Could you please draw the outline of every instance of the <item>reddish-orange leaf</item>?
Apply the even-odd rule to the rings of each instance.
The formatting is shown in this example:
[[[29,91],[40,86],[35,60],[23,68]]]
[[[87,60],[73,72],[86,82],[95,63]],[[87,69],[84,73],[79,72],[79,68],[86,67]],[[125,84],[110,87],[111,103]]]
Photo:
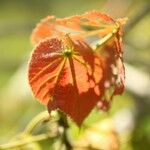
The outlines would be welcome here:
[[[124,90],[124,80],[125,76],[122,55],[123,54],[122,47],[122,38],[121,23],[122,25],[125,19],[116,21],[106,15],[93,11],[82,15],[61,19],[57,19],[53,16],[48,17],[39,24],[37,26],[33,32],[32,37],[33,42],[36,43],[41,42],[36,47],[32,55],[29,66],[29,82],[32,88],[32,90],[36,98],[40,100],[43,104],[47,105],[49,111],[59,108],[68,114],[79,126],[85,118],[96,104],[98,108],[105,111],[109,109],[112,99],[114,95],[121,94]],[[100,44],[100,47],[95,45],[93,49],[84,41],[88,41],[89,35],[91,39],[94,35],[100,38],[100,43],[104,40],[103,44]],[[112,37],[107,40],[106,41],[107,37]]]
[[[105,66],[104,64],[103,71],[105,76],[103,79],[105,80],[103,86],[104,90],[104,94],[102,98],[100,100],[97,105],[100,109],[105,111],[109,109],[114,95],[122,94],[122,93],[124,90],[125,74],[125,70],[124,68],[122,54],[123,56],[122,39],[122,30],[120,29],[117,30],[116,35],[112,36],[113,37],[106,42],[108,43],[103,44],[100,50],[100,51],[99,55],[103,58],[104,62]]]
[[[94,54],[92,50],[85,42],[81,41],[71,41],[70,45],[68,44],[68,40],[61,40],[57,38],[53,38],[51,39],[47,39],[41,42],[35,49],[32,55],[29,67],[29,81],[33,92],[36,98],[37,98],[44,104],[48,105],[49,110],[59,108],[71,116],[76,123],[80,125],[84,119],[95,105],[103,94],[103,89],[100,89],[100,85],[102,78],[103,71],[101,67],[102,63],[102,59]]]
[[[71,37],[72,36],[80,39],[81,37],[85,39],[85,38],[96,35],[102,37],[113,31],[114,27],[116,27],[116,21],[115,21],[109,16],[105,14],[99,12],[93,11],[80,15],[78,15],[66,18],[61,19],[57,19],[53,16],[49,16],[44,19],[37,25],[32,34],[32,41],[33,43],[37,43],[41,40],[47,38],[47,37],[58,36],[62,35],[64,33],[69,33]],[[120,21],[121,24],[124,21]]]

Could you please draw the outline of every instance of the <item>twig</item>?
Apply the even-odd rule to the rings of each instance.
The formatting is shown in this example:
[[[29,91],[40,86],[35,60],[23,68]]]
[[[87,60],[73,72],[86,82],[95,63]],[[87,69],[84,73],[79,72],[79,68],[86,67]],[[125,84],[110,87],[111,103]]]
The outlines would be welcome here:
[[[67,135],[67,132],[69,127],[67,118],[66,113],[65,115],[62,111],[58,110],[59,116],[60,114],[60,118],[59,123],[58,121],[59,126],[63,128],[62,137],[62,141],[65,145],[67,148],[67,150],[71,150],[72,149],[72,145],[71,145]]]
[[[53,138],[57,136],[53,134],[42,134],[34,136],[32,135],[31,137],[31,134],[36,127],[40,124],[44,122],[45,122],[49,121],[51,117],[50,116],[48,112],[47,111],[43,111],[45,112],[42,112],[36,116],[36,117],[32,119],[30,123],[29,123],[25,129],[21,134],[22,135],[28,135],[30,136],[23,139],[18,140],[11,142],[1,145],[0,146],[0,150],[5,149],[17,147],[22,146],[26,144],[31,143],[37,141],[46,140],[44,139]]]
[[[26,127],[24,131],[24,133],[30,134],[31,133],[32,133],[35,128],[41,123],[46,122],[44,121],[49,121],[50,120],[50,116],[48,112],[47,111],[43,111],[45,112],[42,112],[39,114],[34,118],[33,117],[33,121],[32,119],[31,121]]]
[[[54,135],[46,134],[42,134],[38,135],[29,137],[24,138],[26,139],[21,139],[16,141],[7,143],[2,145],[0,145],[0,150],[8,149],[18,147],[23,146],[30,143],[40,141],[45,140],[49,138],[54,138],[55,136]]]

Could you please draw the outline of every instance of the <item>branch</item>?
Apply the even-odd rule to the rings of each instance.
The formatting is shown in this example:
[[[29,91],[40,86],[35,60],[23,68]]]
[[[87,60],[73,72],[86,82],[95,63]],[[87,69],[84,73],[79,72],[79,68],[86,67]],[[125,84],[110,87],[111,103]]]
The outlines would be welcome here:
[[[22,135],[29,135],[29,137],[26,137],[23,139],[24,138],[11,142],[1,145],[0,146],[0,150],[12,148],[21,146],[25,145],[29,143],[35,142],[48,139],[48,138],[52,138],[56,137],[56,133],[51,134],[49,133],[42,134],[33,136],[32,134],[31,136],[31,134],[36,127],[40,124],[44,122],[46,122],[50,121],[51,117],[52,118],[47,111],[43,111],[45,112],[42,112],[39,114],[34,118],[29,123],[25,129],[21,134]],[[54,115],[53,117],[55,117]]]
[[[26,145],[27,144],[34,142],[45,140],[49,138],[54,138],[55,136],[54,135],[46,134],[42,134],[38,135],[29,137],[24,138],[26,139],[22,139],[12,142],[10,142],[6,144],[0,145],[0,150],[8,149],[12,148],[10,149],[14,148]]]
[[[133,28],[134,28],[135,25],[137,25],[137,23],[141,21],[149,12],[150,14],[150,4],[146,4],[144,8],[140,11],[138,12],[136,16],[132,19],[131,20],[125,28],[125,33],[130,32],[128,31],[132,29]]]
[[[29,134],[32,133],[35,128],[40,124],[44,122],[46,122],[50,120],[50,116],[48,112],[47,111],[43,111],[45,112],[42,112],[36,116],[36,117],[31,120],[31,122],[29,122],[29,123],[25,129],[24,132],[25,133]]]
[[[58,110],[58,112],[60,116],[60,120],[58,122],[59,127],[62,127],[63,128],[63,132],[59,134],[61,134],[61,139],[63,144],[64,143],[67,148],[67,150],[71,150],[72,149],[72,145],[70,143],[67,132],[69,127],[68,120],[67,119],[67,115],[65,114],[60,110]]]

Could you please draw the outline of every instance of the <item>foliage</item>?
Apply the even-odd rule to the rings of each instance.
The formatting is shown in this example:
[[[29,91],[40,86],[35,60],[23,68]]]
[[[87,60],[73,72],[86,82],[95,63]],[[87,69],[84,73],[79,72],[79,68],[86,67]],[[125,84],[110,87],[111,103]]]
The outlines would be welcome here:
[[[98,103],[99,108],[107,110],[114,95],[122,93],[124,88],[124,67],[122,61],[122,43],[121,24],[124,20],[115,21],[107,15],[92,11],[79,16],[73,16],[69,18],[60,19],[56,19],[52,15],[43,20],[37,26],[32,35],[33,42],[40,43],[35,48],[30,60],[29,69],[29,82],[32,88],[34,94],[42,103],[47,105],[49,111],[59,108],[65,112],[80,126],[85,118],[96,104]],[[91,38],[93,36],[98,36],[99,38],[96,44],[86,42],[87,38]]]
[[[109,146],[110,141],[114,141],[113,145],[119,144],[119,149],[122,150],[149,150],[150,144],[150,131],[148,127],[150,126],[149,95],[150,80],[149,79],[149,61],[150,57],[149,53],[150,47],[149,43],[150,37],[149,22],[150,24],[149,3],[147,0],[139,1],[135,0],[129,1],[123,1],[115,0],[109,1],[99,0],[101,1],[93,0],[80,1],[78,0],[60,0],[62,1],[48,0],[33,0],[29,1],[21,0],[7,1],[1,0],[0,5],[0,15],[1,19],[0,24],[0,93],[0,144],[8,142],[6,145],[27,142],[26,146],[15,147],[14,150],[23,149],[52,149],[55,147],[60,148],[58,147],[64,148],[61,141],[64,141],[62,137],[62,127],[56,125],[57,121],[39,123],[30,135],[22,135],[23,130],[29,121],[37,114],[45,109],[45,106],[32,99],[34,99],[28,86],[27,75],[27,61],[31,48],[29,36],[35,24],[39,19],[48,14],[53,14],[58,17],[62,17],[82,13],[89,10],[95,10],[102,11],[116,18],[128,15],[129,19],[128,23],[125,27],[125,35],[124,39],[125,43],[125,53],[124,57],[126,72],[126,92],[121,96],[115,96],[111,105],[111,109],[107,112],[98,111],[97,109],[92,110],[79,129],[74,122],[69,119],[69,128],[65,130],[70,131],[67,137],[68,141],[74,142],[79,138],[84,140],[86,144],[80,143],[74,148],[79,149],[88,149],[83,146],[87,146],[91,148],[91,143],[95,146]],[[56,138],[49,138],[39,141],[34,141],[42,137],[47,137],[47,133],[52,133],[60,127],[61,134]],[[99,129],[103,123],[104,118],[109,118],[111,121],[106,121],[104,126],[109,128],[112,125],[112,120],[115,124],[114,128],[106,130],[104,129]],[[104,103],[99,103],[98,107],[107,111],[109,103],[105,103],[107,107],[100,107],[105,106]],[[102,141],[108,144],[102,145],[98,142],[96,137],[102,138]],[[98,40],[98,37],[92,36],[91,40]],[[119,143],[114,142],[116,138],[119,139]],[[87,37],[86,43],[91,43]],[[92,28],[83,28],[89,31]],[[112,138],[114,134],[116,137]],[[45,135],[40,135],[44,133]]]

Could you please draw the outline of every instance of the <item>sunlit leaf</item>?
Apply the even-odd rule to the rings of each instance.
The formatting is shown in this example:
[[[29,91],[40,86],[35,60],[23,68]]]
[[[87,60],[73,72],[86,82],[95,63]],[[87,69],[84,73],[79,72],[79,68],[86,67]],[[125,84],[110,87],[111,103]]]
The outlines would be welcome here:
[[[94,11],[92,11],[82,15],[78,15],[66,18],[60,19],[58,17],[58,19],[53,16],[49,16],[45,18],[38,24],[37,25],[32,34],[32,42],[34,43],[38,43],[39,41],[48,37],[57,36],[61,35],[64,33],[70,34],[72,36],[80,39],[82,36],[82,38],[86,38],[92,36],[99,35],[97,36],[102,37],[109,33],[113,31],[114,27],[116,27],[117,26],[115,21],[112,18],[105,14]]]
[[[100,89],[101,84],[103,76],[102,75],[103,71],[101,67],[103,63],[101,58],[95,55],[91,48],[85,43],[82,41],[71,41],[72,47],[65,44],[68,43],[64,40],[60,40],[55,38],[51,38],[53,39],[48,39],[40,43],[35,49],[30,62],[29,69],[29,81],[35,96],[44,104],[48,105],[49,110],[59,108],[68,114],[80,125],[84,118],[88,115],[91,110],[96,104],[100,97],[103,93],[103,89]]]
[[[109,109],[114,95],[121,94],[124,90],[124,69],[122,55],[123,55],[122,46],[122,32],[121,25],[123,21],[115,21],[107,15],[93,11],[85,14],[62,19],[57,19],[53,16],[48,17],[38,24],[32,35],[32,39],[34,43],[40,43],[35,48],[31,57],[29,68],[29,82],[32,88],[32,90],[36,98],[40,100],[43,104],[47,105],[49,111],[59,108],[69,115],[79,126],[97,103],[97,107],[105,111]],[[94,47],[86,40],[93,35],[99,37],[97,43]]]

